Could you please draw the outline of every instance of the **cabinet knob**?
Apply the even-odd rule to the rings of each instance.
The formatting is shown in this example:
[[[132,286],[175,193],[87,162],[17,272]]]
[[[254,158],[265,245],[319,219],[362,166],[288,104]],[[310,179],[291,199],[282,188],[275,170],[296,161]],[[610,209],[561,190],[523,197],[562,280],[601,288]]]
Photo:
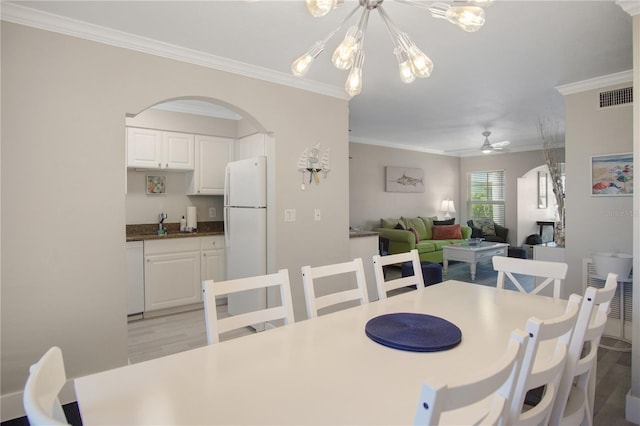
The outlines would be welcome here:
[[[206,253],[203,253],[203,257],[206,257]]]
[[[162,167],[161,163],[158,163],[158,167],[161,168]]]

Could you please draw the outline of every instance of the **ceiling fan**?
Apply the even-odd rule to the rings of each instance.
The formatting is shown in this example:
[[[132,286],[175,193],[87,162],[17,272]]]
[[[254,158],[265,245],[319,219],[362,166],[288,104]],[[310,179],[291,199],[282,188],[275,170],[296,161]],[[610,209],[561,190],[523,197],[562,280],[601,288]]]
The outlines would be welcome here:
[[[489,131],[485,131],[481,134],[486,138],[484,142],[480,149],[482,153],[487,154],[492,152],[499,151],[503,150],[505,146],[509,145],[510,143],[509,141],[505,141],[493,143],[494,144],[490,143],[488,138],[492,133]]]

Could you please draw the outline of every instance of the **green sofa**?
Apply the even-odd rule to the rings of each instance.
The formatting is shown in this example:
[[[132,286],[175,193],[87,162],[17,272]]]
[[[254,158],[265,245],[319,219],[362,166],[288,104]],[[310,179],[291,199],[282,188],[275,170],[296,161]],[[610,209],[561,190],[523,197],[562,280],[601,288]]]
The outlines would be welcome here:
[[[460,233],[463,239],[433,239],[433,234],[434,220],[437,221],[437,217],[420,217],[408,218],[403,217],[397,218],[381,219],[380,227],[373,230],[379,232],[380,236],[389,240],[389,254],[394,254],[406,252],[417,248],[421,261],[426,261],[439,263],[443,263],[443,247],[450,244],[462,242],[470,238],[472,230],[467,226],[455,225],[460,227]],[[435,233],[442,234],[447,234],[440,231],[446,228],[439,228]],[[416,243],[416,236],[413,231],[407,229],[412,228],[417,233],[418,239]],[[453,229],[448,225],[447,233]]]

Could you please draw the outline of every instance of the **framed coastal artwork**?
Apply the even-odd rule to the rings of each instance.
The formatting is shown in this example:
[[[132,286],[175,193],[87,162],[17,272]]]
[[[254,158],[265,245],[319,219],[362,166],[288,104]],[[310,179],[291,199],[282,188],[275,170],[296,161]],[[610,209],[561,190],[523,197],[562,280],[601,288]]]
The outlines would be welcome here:
[[[395,167],[387,166],[385,168],[385,192],[392,192],[417,193],[422,193],[425,191],[424,184],[424,173],[423,169],[417,168]]]
[[[620,154],[596,155],[591,157],[591,196],[633,196],[633,153],[622,153]]]
[[[157,195],[166,194],[166,176],[148,175],[146,177],[146,194],[151,195]]]

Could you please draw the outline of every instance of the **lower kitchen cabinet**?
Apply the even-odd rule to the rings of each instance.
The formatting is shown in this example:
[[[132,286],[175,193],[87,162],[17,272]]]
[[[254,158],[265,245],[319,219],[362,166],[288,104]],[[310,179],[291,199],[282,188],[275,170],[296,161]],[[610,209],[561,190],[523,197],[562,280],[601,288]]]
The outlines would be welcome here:
[[[157,241],[145,241],[145,312],[195,303],[202,301],[201,284],[200,248],[198,238],[186,238],[182,239]]]
[[[202,302],[202,287],[201,282],[206,279],[212,279],[218,281],[224,280],[226,276],[226,258],[224,246],[224,235],[196,237],[162,240],[150,240],[144,242],[144,311],[148,312],[194,304]]]
[[[201,237],[201,252],[202,256],[201,261],[201,279],[206,280],[223,281],[226,277],[226,255],[224,245],[224,236],[212,236],[210,237]]]

